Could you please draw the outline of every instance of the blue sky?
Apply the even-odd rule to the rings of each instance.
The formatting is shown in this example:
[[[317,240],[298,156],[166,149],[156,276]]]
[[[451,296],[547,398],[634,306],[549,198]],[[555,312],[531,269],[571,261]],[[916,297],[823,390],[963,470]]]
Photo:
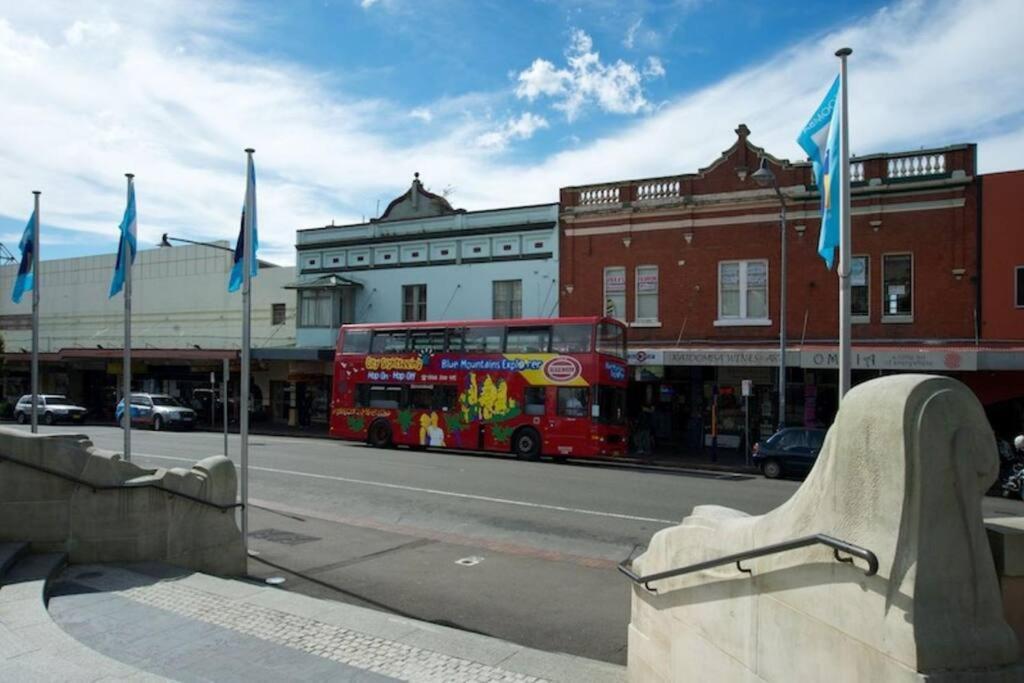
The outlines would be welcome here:
[[[492,0],[310,0],[202,3],[143,0],[132,3],[55,1],[0,8],[0,90],[13,95],[0,110],[0,242],[13,251],[31,208],[31,189],[43,190],[44,258],[113,252],[124,199],[124,171],[137,173],[140,242],[152,246],[163,232],[193,239],[234,239],[244,186],[244,146],[256,147],[263,257],[290,264],[296,228],[359,221],[405,190],[415,170],[433,191],[448,191],[455,206],[477,209],[557,200],[559,186],[688,172],[711,162],[733,142],[736,124],[746,122],[755,142],[780,157],[802,158],[794,137],[836,73],[835,48],[851,45],[851,149],[862,154],[978,141],[981,171],[1017,169],[1024,145],[1024,60],[1016,46],[1016,28],[1024,24],[1024,4],[1016,0],[925,0],[798,2],[683,0],[496,1]]]

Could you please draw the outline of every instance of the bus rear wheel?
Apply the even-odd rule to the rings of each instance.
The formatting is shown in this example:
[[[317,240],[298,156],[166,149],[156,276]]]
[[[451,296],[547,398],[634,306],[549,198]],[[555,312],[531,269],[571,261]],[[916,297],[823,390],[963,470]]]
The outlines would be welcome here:
[[[530,461],[537,460],[540,456],[540,452],[541,444],[539,435],[536,430],[527,427],[517,430],[513,437],[513,451],[517,458]]]
[[[392,439],[391,427],[385,420],[378,420],[371,424],[368,434],[368,441],[371,446],[378,448],[386,448],[391,445]]]

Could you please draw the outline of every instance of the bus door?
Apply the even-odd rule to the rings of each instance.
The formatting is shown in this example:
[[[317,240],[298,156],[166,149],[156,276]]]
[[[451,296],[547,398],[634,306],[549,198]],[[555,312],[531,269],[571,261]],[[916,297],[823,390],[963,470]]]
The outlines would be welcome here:
[[[566,387],[552,387],[554,394],[554,415],[548,418],[549,453],[553,455],[586,455],[591,453],[595,447],[591,443],[591,387]]]

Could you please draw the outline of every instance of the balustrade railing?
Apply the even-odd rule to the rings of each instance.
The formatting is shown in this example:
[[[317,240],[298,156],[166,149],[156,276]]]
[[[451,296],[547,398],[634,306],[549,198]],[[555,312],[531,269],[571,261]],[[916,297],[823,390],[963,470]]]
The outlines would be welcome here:
[[[944,174],[946,170],[946,155],[942,153],[926,153],[916,155],[892,158],[887,159],[887,178],[909,178]]]
[[[637,200],[646,200],[679,197],[680,183],[677,179],[673,181],[657,181],[645,182],[638,184],[636,189],[637,193],[636,196]]]
[[[590,206],[608,204],[615,204],[620,202],[620,188],[616,186],[614,187],[604,187],[587,189],[580,191],[578,202],[579,206]]]
[[[850,182],[862,182],[865,178],[865,170],[863,162],[851,162],[850,167]]]

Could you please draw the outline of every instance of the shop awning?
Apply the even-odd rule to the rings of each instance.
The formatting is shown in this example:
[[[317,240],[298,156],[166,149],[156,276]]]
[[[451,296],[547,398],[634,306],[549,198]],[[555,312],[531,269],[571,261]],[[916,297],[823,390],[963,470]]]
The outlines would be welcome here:
[[[362,283],[343,277],[336,275],[327,275],[311,280],[294,282],[284,285],[284,289],[294,289],[298,290],[313,289],[326,289],[350,287],[363,287]]]
[[[933,344],[916,342],[905,344],[854,344],[852,351],[852,369],[936,372],[972,372],[982,370],[1024,370],[1024,346]],[[746,367],[779,367],[779,349],[765,346],[737,347],[709,346],[630,348],[628,354],[629,366],[723,366]],[[838,351],[836,345],[793,345],[786,349],[787,366],[809,369],[836,369],[838,365]]]

